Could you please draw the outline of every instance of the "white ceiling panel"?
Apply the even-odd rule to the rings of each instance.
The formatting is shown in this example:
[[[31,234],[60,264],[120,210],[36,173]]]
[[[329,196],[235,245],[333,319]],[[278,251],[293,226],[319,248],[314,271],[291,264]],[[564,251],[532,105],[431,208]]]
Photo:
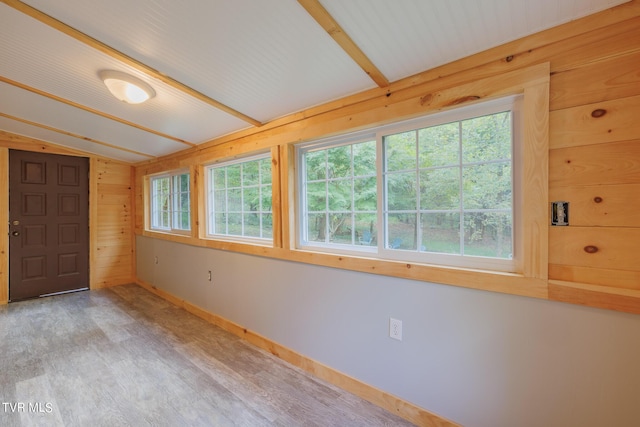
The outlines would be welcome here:
[[[322,4],[346,32],[390,81],[395,81],[531,34],[629,1],[625,0],[432,0],[407,0],[399,1],[377,0],[321,0]]]

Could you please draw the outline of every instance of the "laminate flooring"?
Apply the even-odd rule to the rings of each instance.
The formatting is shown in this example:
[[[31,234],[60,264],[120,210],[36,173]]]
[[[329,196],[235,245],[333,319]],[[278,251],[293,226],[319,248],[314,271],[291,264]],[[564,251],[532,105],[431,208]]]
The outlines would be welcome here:
[[[124,285],[108,289],[82,292],[0,305],[0,426],[9,426],[348,426],[410,426],[408,422],[354,395],[316,378],[262,350],[135,285]]]

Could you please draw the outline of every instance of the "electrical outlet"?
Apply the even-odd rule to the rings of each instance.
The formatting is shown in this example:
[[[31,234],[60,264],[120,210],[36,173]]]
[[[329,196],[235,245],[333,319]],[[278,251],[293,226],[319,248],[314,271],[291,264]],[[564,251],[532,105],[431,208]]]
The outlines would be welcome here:
[[[212,272],[210,269],[208,272],[208,281],[210,281],[211,283],[212,279]]]
[[[391,318],[390,317],[389,326],[389,336],[392,338],[397,340],[402,341],[402,321],[397,319]]]
[[[154,264],[158,264],[158,256],[155,256],[154,262],[156,263]]]

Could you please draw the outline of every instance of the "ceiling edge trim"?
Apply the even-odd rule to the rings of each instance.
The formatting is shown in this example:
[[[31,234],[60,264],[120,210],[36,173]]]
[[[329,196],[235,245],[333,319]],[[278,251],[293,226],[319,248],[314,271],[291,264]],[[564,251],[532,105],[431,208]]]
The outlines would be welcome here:
[[[123,119],[75,102],[38,89],[7,78],[3,76],[0,76],[0,81],[8,84],[31,92],[85,111],[120,123],[143,131],[149,133],[192,147],[196,146],[196,143],[189,142],[140,125]]]
[[[30,151],[35,151],[53,154],[59,154],[101,159],[105,161],[114,162],[124,165],[133,166],[136,162],[110,157],[104,155],[98,154],[85,150],[74,148],[57,143],[0,129],[0,148],[23,150]],[[38,147],[34,147],[33,144],[38,144]]]
[[[60,134],[69,136],[86,141],[121,151],[153,159],[157,158],[156,156],[149,154],[140,152],[108,143],[88,137],[66,131],[40,123],[35,122],[0,112],[0,117],[5,117],[5,118],[23,123],[43,129],[55,132]]]

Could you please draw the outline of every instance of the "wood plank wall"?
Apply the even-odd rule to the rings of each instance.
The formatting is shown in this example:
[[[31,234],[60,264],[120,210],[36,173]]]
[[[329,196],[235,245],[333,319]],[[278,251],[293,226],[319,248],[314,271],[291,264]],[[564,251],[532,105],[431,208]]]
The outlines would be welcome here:
[[[0,241],[0,304],[8,303],[8,243],[7,239],[8,205],[8,149],[14,149],[86,157],[90,158],[90,288],[95,289],[133,282],[135,278],[135,257],[134,238],[132,224],[133,213],[132,188],[133,169],[131,165],[91,155],[45,142],[0,131],[0,198],[0,235],[4,236]]]
[[[567,51],[556,70],[552,65],[550,112],[550,165],[549,196],[551,201],[569,201],[570,227],[551,227],[549,239],[549,288],[550,298],[565,301],[639,313],[640,269],[640,216],[637,212],[640,208],[640,18],[636,17],[600,32],[601,37],[579,51]],[[568,57],[571,61],[564,64]]]
[[[221,138],[166,158],[137,165],[135,179],[136,233],[193,244],[212,246],[195,240],[151,234],[144,230],[143,176],[149,173],[196,165],[217,157],[232,156],[258,149],[279,147],[280,161],[287,162],[292,143],[314,136],[343,132],[354,126],[374,125],[389,119],[389,111],[407,115],[416,113],[402,106],[418,93],[434,95],[445,89],[488,78],[506,75],[510,72],[548,62],[551,70],[549,112],[549,199],[539,203],[562,200],[570,203],[570,226],[549,228],[549,272],[543,297],[561,301],[640,313],[640,214],[640,90],[640,0],[635,0],[605,11],[481,53],[391,84],[388,88],[368,91],[269,123],[259,129],[251,129]],[[283,249],[287,249],[287,230],[283,230]],[[229,244],[223,249],[244,250]],[[284,218],[283,229],[288,225],[288,218]]]
[[[92,160],[94,181],[97,195],[96,205],[92,212],[91,218],[96,225],[90,228],[96,236],[90,240],[94,243],[91,253],[93,257],[91,273],[91,281],[93,289],[118,285],[131,282],[135,272],[135,251],[133,229],[132,166],[105,159],[96,158]]]

